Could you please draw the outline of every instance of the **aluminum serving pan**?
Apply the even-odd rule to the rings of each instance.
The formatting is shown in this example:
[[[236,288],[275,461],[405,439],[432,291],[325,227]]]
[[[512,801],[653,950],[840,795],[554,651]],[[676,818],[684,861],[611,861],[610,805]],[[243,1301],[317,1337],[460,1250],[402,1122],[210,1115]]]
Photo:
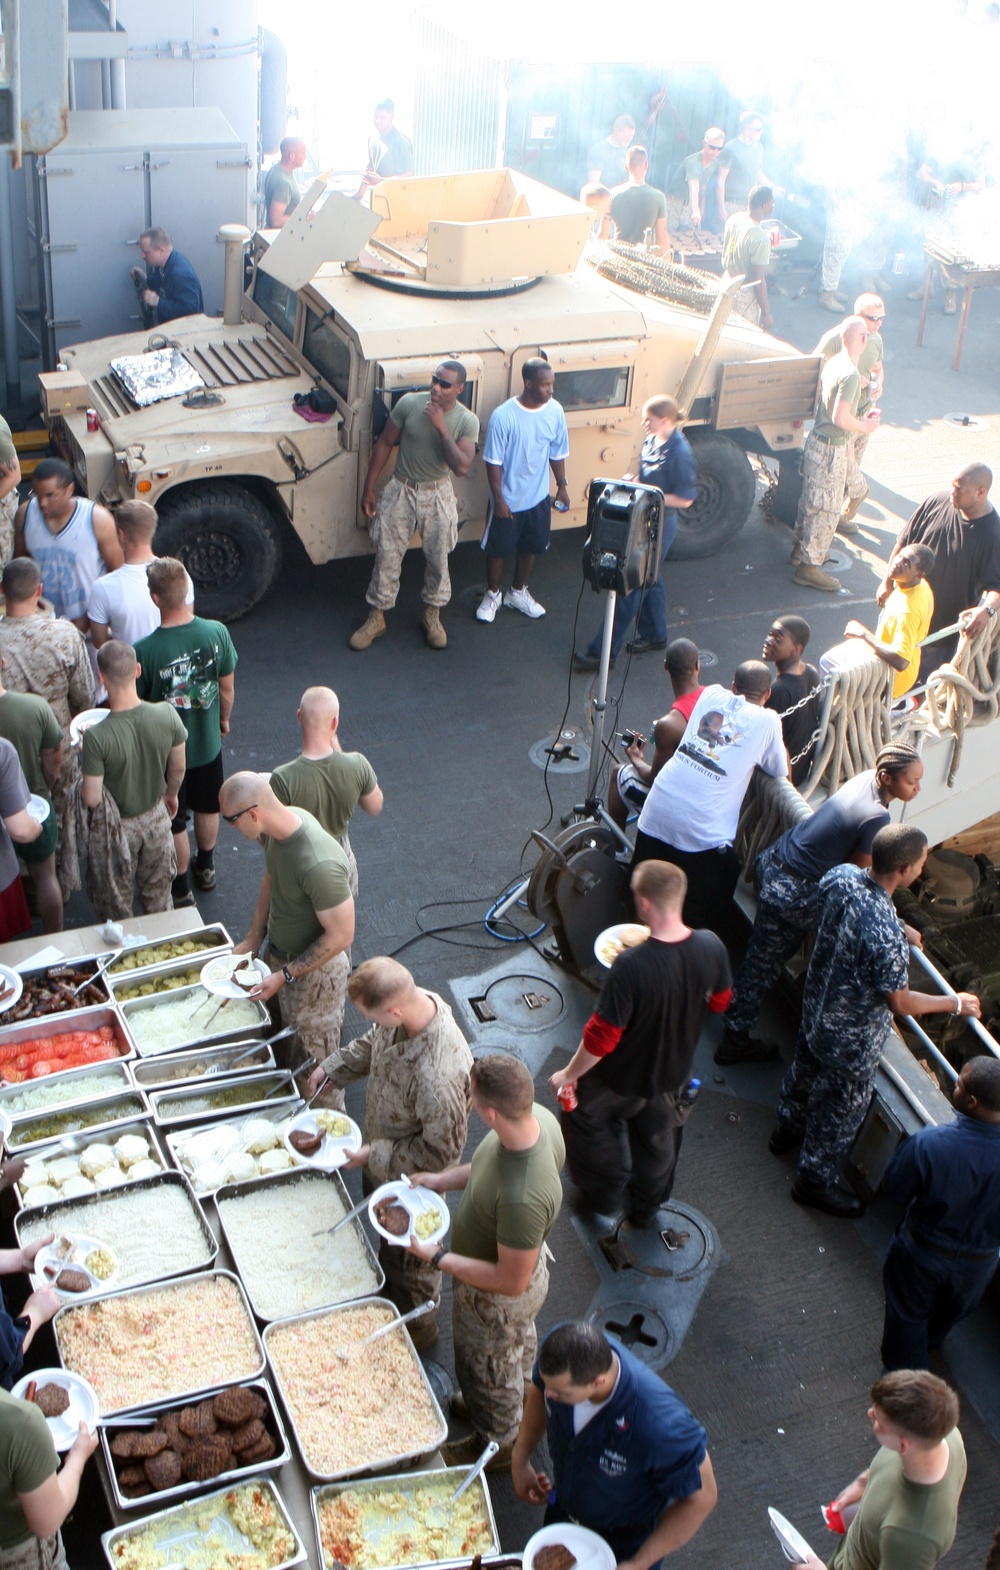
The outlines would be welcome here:
[[[217,1045],[237,1038],[246,1040],[261,1039],[272,1032],[273,1028],[268,1010],[261,1001],[248,998],[239,1000],[241,1004],[246,1003],[256,1012],[258,1023],[253,1026],[234,1024],[226,1025],[226,1012],[225,1007],[213,1017],[213,1009],[220,1000],[214,999],[210,1007],[211,995],[200,985],[176,989],[168,993],[128,1001],[118,1006],[124,1023],[124,1033],[135,1055],[144,1058],[157,1056],[174,1055],[178,1052],[196,1050],[207,1045]],[[131,1028],[131,1021],[141,1012],[184,1000],[196,994],[205,999],[204,1019],[210,1027],[207,1033],[197,1035],[189,1042],[166,1047],[159,1051],[138,1045]]]
[[[211,1082],[223,1076],[244,1076],[277,1068],[272,1047],[262,1040],[250,1056],[234,1068],[229,1068],[233,1060],[254,1046],[253,1042],[243,1040],[201,1052],[188,1051],[132,1061],[127,1067],[132,1083],[141,1091],[194,1086],[209,1078]],[[0,1091],[0,1109],[4,1105]],[[209,1075],[210,1068],[219,1071]]]
[[[291,1452],[277,1402],[267,1380],[246,1382],[246,1387],[260,1395],[267,1405],[267,1411],[263,1419],[265,1429],[275,1446],[275,1454],[269,1461],[234,1467],[208,1480],[199,1482],[185,1480],[172,1487],[154,1491],[139,1498],[128,1498],[123,1494],[118,1477],[118,1463],[110,1450],[111,1440],[122,1430],[100,1427],[100,1443],[113,1503],[121,1511],[147,1510],[210,1490],[215,1491],[223,1486],[244,1481],[249,1477],[278,1470],[291,1460]],[[190,1403],[183,1401],[147,1409],[147,1415],[177,1413]]]
[[[82,1140],[81,1149],[121,1123],[132,1122],[148,1117],[150,1110],[148,1097],[127,1083],[124,1092],[74,1106],[51,1108],[44,1112],[11,1119],[11,1130],[6,1142],[10,1153],[36,1156],[40,1147],[59,1144],[65,1139]]]
[[[149,1097],[154,1120],[161,1127],[180,1127],[280,1109],[287,1111],[290,1103],[299,1103],[302,1099],[291,1071],[277,1069],[265,1073],[214,1077],[206,1084],[195,1084],[187,1088],[152,1091]],[[250,1096],[247,1100],[225,1102],[227,1091]],[[189,1105],[193,1099],[202,1104],[197,1110],[190,1110]],[[217,1099],[217,1105],[204,1104]]]
[[[263,1346],[242,1284],[234,1273],[216,1269],[96,1297],[81,1305],[64,1304],[51,1320],[58,1356],[62,1366],[84,1374],[95,1384],[94,1370],[76,1369],[67,1359],[65,1347],[67,1318],[75,1314],[100,1315],[103,1306],[121,1302],[129,1309],[141,1310],[145,1300],[157,1294],[177,1295],[191,1303],[192,1325],[199,1323],[213,1343],[217,1340],[218,1318],[195,1321],[194,1316],[215,1305],[199,1302],[200,1288],[228,1282],[242,1310],[241,1325],[252,1348],[252,1365],[230,1373],[217,1365],[210,1376],[200,1383],[192,1371],[188,1376],[193,1382],[151,1394],[143,1393],[138,1400],[116,1402],[106,1395],[101,1399],[102,1415],[129,1415],[168,1404],[187,1403],[218,1392],[222,1388],[262,1377],[266,1373]],[[120,1352],[121,1368],[134,1367],[137,1360],[148,1364],[151,1345],[155,1344],[155,1327],[147,1310],[143,1320],[141,1343],[127,1349],[114,1342]],[[182,1346],[171,1360],[171,1371],[179,1375],[189,1368],[196,1348],[188,1329]]]
[[[146,1549],[135,1563],[141,1563],[145,1570],[165,1570],[165,1566],[183,1564],[210,1528],[214,1519],[207,1511],[212,1501],[218,1500],[221,1514],[224,1497],[229,1490],[224,1488],[114,1528],[101,1535],[101,1543],[111,1570],[118,1570],[122,1562],[119,1545],[124,1548],[128,1540],[151,1530],[156,1547]],[[307,1551],[285,1502],[272,1479],[261,1474],[258,1468],[235,1486],[243,1488],[256,1484],[270,1495],[295,1546],[293,1556],[271,1561],[265,1548],[255,1550],[227,1517],[221,1534],[225,1540],[220,1554],[213,1561],[216,1565],[237,1563],[260,1570],[282,1570],[307,1560]]]
[[[180,991],[182,986],[200,986],[200,973],[207,961],[203,959],[200,952],[185,955],[139,972],[127,972],[108,978],[113,1001],[120,1006],[137,999],[123,997],[124,993],[132,989],[147,988],[152,989],[139,995],[146,997],[160,997],[167,993]],[[179,976],[188,976],[188,980],[179,985],[168,987],[160,984]],[[213,958],[212,952],[205,950]]]
[[[268,1313],[254,1293],[251,1274],[252,1262],[247,1260],[227,1222],[224,1207],[227,1200],[240,1200],[265,1190],[270,1199],[291,1185],[313,1185],[315,1199],[321,1192],[315,1185],[322,1184],[332,1188],[345,1216],[354,1205],[339,1173],[296,1168],[287,1171],[220,1187],[215,1194],[216,1207],[222,1231],[254,1311],[262,1321],[283,1317]],[[334,1307],[351,1301],[352,1297],[370,1297],[381,1290],[385,1282],[384,1273],[360,1219],[356,1218],[329,1245],[335,1248],[339,1239],[352,1234],[360,1240],[373,1279],[355,1294],[343,1293],[324,1302],[309,1304],[309,1311],[322,1307]],[[292,1278],[302,1280],[302,1267],[308,1267],[308,1259],[300,1255],[285,1260]],[[313,1251],[326,1246],[323,1240],[311,1241],[309,1245]],[[322,1227],[325,1219],[321,1215],[311,1223],[314,1228]],[[265,1253],[258,1238],[257,1254]]]
[[[175,1269],[167,1268],[118,1288],[122,1291],[154,1282],[211,1271],[218,1257],[219,1245],[198,1200],[181,1173],[164,1171],[156,1175],[140,1179],[117,1188],[81,1197],[61,1200],[19,1212],[14,1219],[15,1236],[20,1246],[29,1227],[40,1227],[55,1233],[57,1238],[62,1234],[96,1235],[87,1218],[97,1203],[115,1204],[137,1194],[150,1194],[150,1211],[154,1215],[161,1195],[168,1187],[181,1191],[191,1208],[205,1244],[205,1255],[190,1265]],[[108,1294],[106,1287],[98,1286],[90,1291],[74,1295],[71,1301],[77,1303]],[[32,1273],[30,1279],[35,1289],[47,1283],[46,1278]],[[121,1259],[122,1251],[120,1246],[115,1250]],[[116,1286],[113,1277],[109,1286]]]
[[[299,1451],[305,1471],[317,1482],[330,1483],[361,1475],[387,1472],[412,1460],[432,1454],[447,1438],[447,1423],[406,1326],[394,1334],[403,1336],[415,1373],[437,1421],[437,1431],[417,1448],[384,1455],[375,1455],[363,1463],[337,1472],[324,1473],[313,1467],[296,1420],[287,1385],[279,1373],[272,1351],[272,1341],[291,1326],[322,1321],[335,1321],[337,1317],[371,1307],[384,1309],[397,1319],[401,1317],[395,1305],[387,1299],[372,1297],[336,1307],[323,1309],[273,1322],[264,1328],[262,1338],[272,1376],[283,1402],[289,1425]],[[339,1422],[332,1401],[328,1409],[332,1422]],[[335,1329],[331,1334],[329,1347],[337,1347]]]
[[[113,1139],[102,1141],[115,1145],[119,1139],[129,1135],[140,1136],[146,1140],[150,1148],[150,1157],[164,1170],[170,1168],[171,1161],[161,1142],[151,1118],[148,1114],[145,1118],[115,1124],[106,1132],[113,1135]],[[53,1141],[43,1146],[32,1147],[28,1158],[32,1164],[45,1163],[57,1157],[72,1154],[78,1155],[91,1143],[95,1142],[89,1129],[70,1139]],[[30,1200],[30,1190],[24,1195],[18,1182],[13,1189],[19,1209],[31,1210],[37,1208]]]
[[[187,1177],[195,1192],[202,1197],[233,1181],[247,1182],[255,1179],[280,1175],[291,1168],[279,1168],[279,1174],[269,1174],[260,1170],[263,1153],[253,1155],[255,1171],[235,1179],[229,1177],[227,1168],[230,1161],[245,1153],[248,1134],[247,1125],[265,1115],[275,1128],[275,1149],[282,1144],[278,1131],[304,1103],[300,1101],[290,1107],[284,1104],[279,1109],[285,1116],[276,1119],[268,1113],[250,1114],[246,1117],[229,1116],[166,1133],[164,1137],[172,1162]],[[296,1163],[295,1170],[305,1170],[304,1163]]]
[[[3,1077],[4,1066],[11,1054],[6,1053],[5,1049],[25,1044],[31,1041],[79,1032],[92,1032],[110,1026],[120,1061],[135,1056],[134,1046],[123,1024],[120,1013],[111,1005],[101,1007],[96,1006],[62,1015],[57,1014],[0,1028],[0,1081]],[[56,1070],[57,1074],[72,1070]]]
[[[31,1118],[50,1112],[70,1110],[130,1091],[134,1086],[134,1079],[126,1062],[119,1060],[83,1066],[38,1079],[0,1087],[0,1109],[10,1117]],[[79,1093],[76,1088],[86,1079],[101,1082],[87,1093]],[[19,1110],[19,1103],[26,1095],[36,1099],[38,1104],[28,1110]]]
[[[391,1510],[374,1508],[373,1519],[365,1519],[362,1527],[367,1545],[378,1556],[371,1570],[428,1570],[431,1565],[440,1570],[467,1570],[471,1556],[501,1553],[499,1536],[486,1476],[482,1472],[466,1492],[471,1496],[479,1495],[483,1514],[491,1534],[491,1539],[452,1556],[416,1558],[399,1562],[388,1549],[383,1557],[380,1552],[383,1537],[412,1528],[419,1531],[425,1524],[415,1500],[416,1494],[425,1486],[440,1485],[444,1498],[443,1506],[446,1511],[449,1497],[458,1487],[467,1473],[468,1467],[448,1467],[314,1486],[309,1492],[319,1563],[323,1570],[331,1570],[332,1560],[326,1556],[321,1536],[320,1509],[323,1503],[346,1492],[374,1497],[385,1493],[395,1496]],[[350,1559],[338,1560],[345,1570],[353,1570]],[[399,1505],[399,1495],[411,1502],[411,1509]]]
[[[6,1017],[9,1024],[18,1024],[76,1016],[82,1010],[92,1007],[107,1007],[109,1000],[109,988],[103,978],[93,984],[99,994],[99,1001],[81,999],[74,1007],[60,1010],[34,1012],[24,1016],[20,1012],[28,1005],[23,992],[15,1007]],[[63,971],[78,972],[92,966],[94,976],[113,950],[105,950],[99,953],[68,957],[55,963],[30,968],[24,967],[18,969],[26,990],[29,983],[44,980],[50,973]],[[72,988],[84,979],[80,976],[77,981],[68,983]]]
[[[180,960],[203,965],[208,960],[233,949],[233,941],[225,927],[219,922],[193,928],[129,947],[123,952],[122,959],[135,959],[136,963],[127,969],[116,969],[120,961],[116,961],[107,974],[108,985],[113,989],[116,983],[126,977],[145,979],[151,973],[156,973]],[[167,959],[148,959],[150,954],[165,947],[191,941],[196,943],[209,939],[211,943],[182,955],[174,955]]]

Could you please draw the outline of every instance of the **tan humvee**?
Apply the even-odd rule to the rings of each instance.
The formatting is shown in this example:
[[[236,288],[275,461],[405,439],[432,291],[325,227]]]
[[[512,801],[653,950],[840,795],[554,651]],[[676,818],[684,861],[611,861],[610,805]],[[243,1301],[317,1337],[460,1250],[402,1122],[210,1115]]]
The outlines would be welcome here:
[[[88,495],[107,503],[137,495],[155,504],[162,519],[156,548],[182,557],[195,580],[203,613],[235,619],[256,604],[278,576],[283,537],[291,527],[315,563],[370,551],[360,500],[371,449],[397,396],[429,385],[430,373],[443,358],[459,358],[467,368],[466,399],[484,429],[493,409],[520,389],[524,359],[544,351],[552,365],[570,431],[570,512],[553,518],[560,528],[584,524],[588,481],[635,470],[641,438],[641,406],[655,392],[679,395],[690,411],[685,429],[698,459],[700,499],[682,518],[674,557],[707,556],[741,527],[753,504],[756,480],[746,453],[794,458],[785,468],[792,477],[816,397],[819,363],[729,312],[727,298],[709,316],[609,281],[595,270],[588,209],[513,170],[386,181],[372,192],[370,209],[315,184],[283,230],[254,236],[249,284],[243,293],[243,230],[230,230],[225,318],[188,317],[155,330],[65,348],[60,358],[87,382],[86,402],[99,415],[99,429],[88,431],[85,407],[48,413],[54,437]],[[141,355],[165,342],[178,348],[206,385],[201,391],[139,407],[109,367],[118,356]],[[479,539],[488,489],[480,460],[456,486],[464,540]],[[326,423],[308,423],[295,412],[292,399],[318,386],[332,395],[337,411]]]

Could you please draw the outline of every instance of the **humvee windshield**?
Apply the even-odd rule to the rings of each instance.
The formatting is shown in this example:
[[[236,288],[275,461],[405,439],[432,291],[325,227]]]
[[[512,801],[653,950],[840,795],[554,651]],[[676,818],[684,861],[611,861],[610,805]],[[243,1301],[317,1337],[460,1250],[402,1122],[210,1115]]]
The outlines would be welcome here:
[[[254,301],[287,338],[290,342],[294,342],[298,297],[289,288],[258,268],[255,272],[253,292]]]
[[[332,323],[307,307],[303,347],[303,353],[310,363],[345,401],[350,398],[351,349],[346,340],[338,334]]]
[[[566,411],[602,407],[624,407],[627,403],[629,366],[625,366],[558,371],[555,376],[554,397]]]

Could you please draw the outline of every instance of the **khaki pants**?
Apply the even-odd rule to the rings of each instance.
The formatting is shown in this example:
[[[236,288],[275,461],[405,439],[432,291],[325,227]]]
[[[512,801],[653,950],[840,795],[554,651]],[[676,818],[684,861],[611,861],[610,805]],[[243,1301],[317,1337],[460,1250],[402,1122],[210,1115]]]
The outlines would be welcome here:
[[[280,988],[277,998],[282,1025],[294,1025],[303,1057],[314,1056],[320,1063],[332,1055],[339,1046],[346,1005],[347,987],[351,966],[348,954],[343,951],[309,973]],[[272,972],[281,970],[289,956],[268,943],[262,955]],[[334,1092],[335,1100],[331,1101],[328,1089],[324,1096],[325,1104],[343,1107],[343,1092]]]
[[[402,560],[414,532],[420,534],[425,560],[425,571],[422,598],[426,605],[440,607],[447,605],[451,596],[448,558],[458,539],[457,503],[450,478],[415,486],[392,476],[380,494],[376,514],[368,532],[376,548],[376,559],[366,597],[371,606],[383,611],[394,607],[398,592]]]
[[[517,1298],[476,1290],[456,1279],[453,1290],[453,1332],[456,1375],[476,1434],[485,1439],[493,1439],[502,1447],[512,1443],[518,1433],[522,1415],[524,1386],[530,1379],[537,1348],[535,1319],[546,1301],[549,1279],[546,1259],[547,1249],[544,1245],[526,1290]]]
[[[172,882],[177,870],[176,854],[170,829],[170,817],[162,800],[152,808],[134,817],[120,819],[131,859],[131,877],[116,887],[104,877],[106,859],[103,854],[90,855],[88,889],[99,918],[120,920],[132,915],[132,879],[137,883],[141,908],[144,914],[172,910]],[[91,836],[95,840],[104,831],[97,828]]]
[[[0,500],[0,568],[4,567],[13,558],[15,539],[14,521],[19,503],[17,487]]]
[[[811,432],[805,443],[802,463],[803,485],[794,532],[800,546],[802,563],[822,567],[835,533],[843,505],[847,472],[847,444],[834,445],[822,441]]]
[[[868,495],[868,485],[861,471],[861,466],[871,433],[853,433],[848,437],[847,448],[846,492],[847,498],[862,500]]]
[[[61,1534],[57,1533],[49,1538],[30,1537],[12,1547],[0,1549],[0,1570],[68,1570]]]

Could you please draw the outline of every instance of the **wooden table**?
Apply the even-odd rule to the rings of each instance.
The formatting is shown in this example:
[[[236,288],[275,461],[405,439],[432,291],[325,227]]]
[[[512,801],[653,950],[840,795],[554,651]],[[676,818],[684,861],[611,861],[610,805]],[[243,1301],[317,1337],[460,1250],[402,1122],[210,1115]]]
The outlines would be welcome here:
[[[977,288],[1000,286],[1000,268],[982,268],[956,260],[949,260],[934,250],[926,250],[927,263],[924,288],[916,345],[922,347],[924,329],[935,271],[940,274],[944,288],[953,291],[961,290],[962,294],[957,333],[952,361],[952,370],[959,371],[972,299]]]

